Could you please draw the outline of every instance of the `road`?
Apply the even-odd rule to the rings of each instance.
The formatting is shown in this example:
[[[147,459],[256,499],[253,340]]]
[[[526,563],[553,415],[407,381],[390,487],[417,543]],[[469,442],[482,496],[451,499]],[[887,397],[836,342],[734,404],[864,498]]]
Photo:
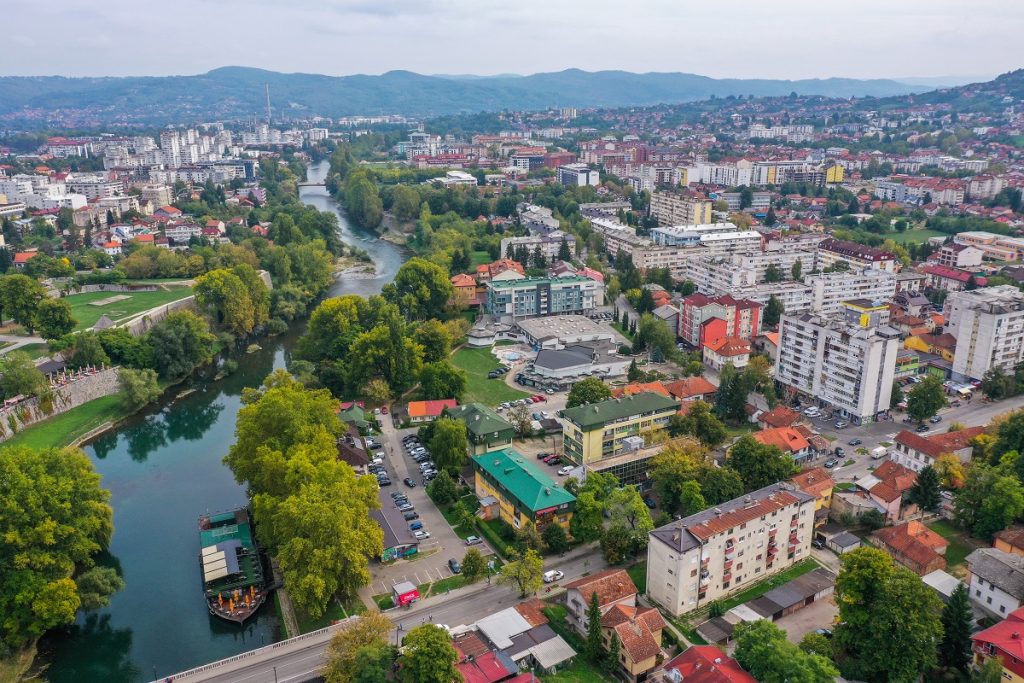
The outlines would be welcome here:
[[[850,465],[843,464],[831,470],[833,478],[839,481],[853,481],[869,473],[880,461],[872,461],[869,454],[872,449],[884,443],[892,443],[896,435],[903,429],[913,427],[902,422],[903,414],[894,412],[894,421],[875,422],[860,426],[851,426],[841,430],[834,429],[834,420],[805,418],[813,423],[816,429],[826,437],[834,437],[833,446],[841,446],[846,452],[840,459],[842,464],[852,458],[855,462]],[[943,422],[929,425],[930,429],[924,436],[945,432],[949,424],[956,422],[968,427],[985,425],[998,415],[1024,407],[1024,395],[988,404],[978,397],[969,402],[963,402],[960,407],[947,407],[938,412]],[[855,438],[861,439],[863,443],[855,447],[848,445],[848,441]],[[822,455],[814,464],[821,464],[826,458]],[[864,449],[864,453],[857,453],[857,449]]]

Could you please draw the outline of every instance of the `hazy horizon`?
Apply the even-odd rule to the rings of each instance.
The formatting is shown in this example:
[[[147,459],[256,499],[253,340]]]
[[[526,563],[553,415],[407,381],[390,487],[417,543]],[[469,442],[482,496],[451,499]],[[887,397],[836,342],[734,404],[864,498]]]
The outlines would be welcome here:
[[[294,0],[286,5],[273,0],[180,0],[171,8],[150,0],[63,1],[48,4],[30,0],[6,0],[5,24],[14,29],[0,58],[0,74],[12,76],[151,76],[200,74],[225,65],[240,64],[279,72],[335,75],[375,75],[395,70],[442,75],[528,74],[578,68],[588,71],[683,72],[719,78],[807,79],[824,78],[954,79],[964,83],[1022,67],[1016,38],[1024,22],[1024,4],[977,0],[969,5],[955,0],[869,0],[853,5],[794,0],[769,5],[741,0],[726,0],[710,5],[682,4],[675,0],[640,0],[628,7],[570,0],[554,3],[526,0],[511,6],[452,0]]]

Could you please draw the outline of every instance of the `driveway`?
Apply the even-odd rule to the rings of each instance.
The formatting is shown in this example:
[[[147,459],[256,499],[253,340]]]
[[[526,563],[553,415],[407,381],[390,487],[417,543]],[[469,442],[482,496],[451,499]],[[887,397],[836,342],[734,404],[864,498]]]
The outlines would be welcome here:
[[[777,620],[775,624],[786,632],[788,641],[798,644],[805,635],[820,628],[832,629],[835,619],[838,615],[838,609],[832,597],[828,596],[819,600],[800,610]]]
[[[383,434],[378,438],[385,452],[385,463],[394,485],[385,488],[388,494],[398,490],[404,492],[414,506],[426,531],[430,532],[431,538],[420,544],[420,555],[411,560],[398,560],[388,565],[371,565],[372,582],[370,587],[373,594],[389,592],[394,583],[408,580],[417,585],[453,576],[446,563],[452,557],[461,562],[467,547],[450,526],[426,493],[418,464],[407,455],[401,441],[404,436],[416,433],[416,428],[406,429],[395,429],[391,420],[386,418],[381,421]],[[494,551],[485,542],[475,547],[485,554],[490,554]],[[406,477],[410,477],[418,484],[411,489],[402,482]],[[386,495],[384,504],[391,504]]]

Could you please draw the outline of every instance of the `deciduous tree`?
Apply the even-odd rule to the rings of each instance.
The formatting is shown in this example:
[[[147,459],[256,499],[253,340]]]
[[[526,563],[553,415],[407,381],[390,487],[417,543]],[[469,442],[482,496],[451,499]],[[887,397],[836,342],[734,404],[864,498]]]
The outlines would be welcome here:
[[[454,291],[447,272],[442,266],[422,258],[414,257],[404,263],[397,273],[392,287],[385,288],[385,297],[400,308],[410,320],[440,319],[444,318],[444,311]]]
[[[499,576],[499,582],[514,586],[520,591],[521,597],[525,597],[529,594],[534,593],[543,585],[543,561],[540,555],[533,549],[529,549],[520,556],[504,565]]]
[[[597,377],[589,377],[574,384],[568,395],[566,406],[568,408],[600,402],[611,398],[611,391],[609,387]]]
[[[564,527],[556,523],[549,523],[544,529],[541,535],[545,546],[548,552],[553,553],[560,553],[566,551],[569,547],[569,541]]]
[[[162,377],[174,380],[187,376],[196,368],[209,362],[213,356],[213,349],[216,339],[209,331],[205,321],[190,311],[175,311],[154,326],[149,335],[152,346],[154,362],[157,370]]]
[[[434,422],[433,435],[429,443],[432,457],[440,470],[446,470],[450,472],[458,472],[467,461],[468,443],[467,432],[465,422],[443,417]]]
[[[0,358],[0,390],[5,398],[11,398],[18,395],[27,396],[41,396],[49,392],[49,384],[43,374],[28,355],[19,351],[13,351]]]
[[[727,464],[738,473],[747,491],[759,489],[791,476],[798,470],[791,457],[776,446],[761,443],[749,435],[745,435],[736,442],[729,452]]]
[[[56,339],[72,332],[77,324],[77,320],[74,318],[70,304],[63,299],[46,298],[39,302],[36,313],[36,322],[40,335],[46,339]]]
[[[333,636],[327,650],[327,661],[322,671],[327,683],[353,683],[354,679],[353,674],[358,653],[364,648],[382,645],[388,645],[394,625],[389,618],[376,611],[363,614],[351,621]]]
[[[806,652],[787,640],[786,635],[779,627],[767,620],[759,620],[751,623],[742,623],[737,627],[735,635],[737,644],[734,655],[738,663],[761,683],[831,683],[840,674],[831,661],[821,655]]]
[[[469,548],[466,552],[463,559],[461,568],[463,576],[467,582],[472,583],[486,576],[488,570],[487,561],[483,554],[477,548]]]
[[[923,421],[936,414],[938,410],[946,405],[946,398],[941,380],[930,374],[911,389],[907,398],[907,412],[909,416],[919,421]]]
[[[466,389],[467,378],[465,372],[453,364],[449,360],[445,359],[434,362],[424,364],[420,374],[420,383],[424,398],[428,400],[453,398],[460,400]]]
[[[123,394],[125,406],[130,410],[134,411],[158,399],[162,393],[156,372],[150,368],[138,370],[123,367],[118,374],[119,385]]]
[[[4,318],[10,318],[31,332],[36,328],[36,315],[39,304],[47,297],[45,289],[36,279],[20,274],[12,274],[0,278],[0,310]]]

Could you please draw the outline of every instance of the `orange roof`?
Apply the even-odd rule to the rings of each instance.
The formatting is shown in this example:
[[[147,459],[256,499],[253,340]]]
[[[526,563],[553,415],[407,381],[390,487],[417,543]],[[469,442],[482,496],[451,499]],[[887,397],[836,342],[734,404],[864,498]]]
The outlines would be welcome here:
[[[548,623],[548,620],[542,611],[545,606],[543,602],[537,598],[533,598],[515,605],[515,610],[522,616],[523,616],[532,627]]]
[[[32,258],[38,255],[38,252],[33,251],[31,252],[19,252],[14,255],[14,264],[21,264],[25,263]]]
[[[410,418],[419,417],[437,417],[447,408],[453,408],[457,406],[457,401],[454,399],[446,399],[442,400],[418,401],[409,402],[407,409]]]
[[[751,345],[748,341],[737,338],[726,338],[715,342],[705,344],[705,348],[709,349],[721,356],[737,356],[751,353]]]
[[[660,641],[654,634],[665,628],[665,621],[655,608],[639,608],[623,605],[616,605],[601,618],[601,627],[614,630],[623,649],[633,662],[640,662],[655,656],[661,652]]]
[[[799,488],[806,493],[819,497],[834,486],[834,481],[825,469],[820,467],[816,467],[811,469],[803,471],[791,477],[790,480]]]
[[[911,470],[890,460],[885,462],[871,474],[881,482],[871,488],[870,493],[874,496],[886,501],[891,502],[902,496],[904,492],[911,488],[916,480],[917,474]]]
[[[466,274],[462,274],[460,273],[450,278],[452,284],[456,287],[475,287],[476,282],[472,277]]]
[[[692,646],[668,662],[664,666],[664,671],[676,671],[686,683],[757,683],[756,679],[740,667],[738,663],[715,646]]]
[[[602,571],[587,577],[580,578],[565,585],[566,590],[577,589],[589,604],[590,597],[593,593],[597,593],[599,606],[604,606],[636,594],[637,590],[629,576],[625,570],[612,568]]]
[[[801,418],[800,413],[781,405],[761,415],[758,419],[770,427],[787,427],[791,426],[797,421]]]
[[[651,392],[670,397],[669,392],[665,386],[659,381],[645,383],[632,383],[622,387],[612,388],[612,398],[619,398],[623,396],[629,396],[641,393]]]
[[[798,431],[790,427],[782,427],[762,430],[753,434],[754,439],[764,444],[776,446],[785,453],[795,453],[807,449],[810,445],[806,438]]]
[[[672,397],[680,400],[715,393],[717,389],[712,383],[702,376],[696,376],[678,380],[664,385]]]
[[[766,337],[771,343],[777,347],[779,343],[779,332],[765,332],[762,336]]]
[[[154,235],[150,234],[142,234],[135,237],[134,240],[140,242],[154,242]]]
[[[787,491],[778,491],[764,498],[749,506],[731,511],[692,526],[687,529],[692,535],[701,540],[707,540],[715,535],[726,531],[743,523],[753,520],[791,505],[801,503],[803,499],[798,497]]]
[[[950,543],[937,533],[933,531],[917,520],[913,520],[896,526],[880,529],[874,533],[873,537],[889,550],[907,558],[920,567],[926,567],[942,555],[938,551],[947,548]]]
[[[1014,548],[1024,548],[1024,527],[1015,525],[997,533],[994,537],[1008,544]]]
[[[169,205],[161,207],[157,210],[167,214],[182,214],[181,210],[176,207]]]

